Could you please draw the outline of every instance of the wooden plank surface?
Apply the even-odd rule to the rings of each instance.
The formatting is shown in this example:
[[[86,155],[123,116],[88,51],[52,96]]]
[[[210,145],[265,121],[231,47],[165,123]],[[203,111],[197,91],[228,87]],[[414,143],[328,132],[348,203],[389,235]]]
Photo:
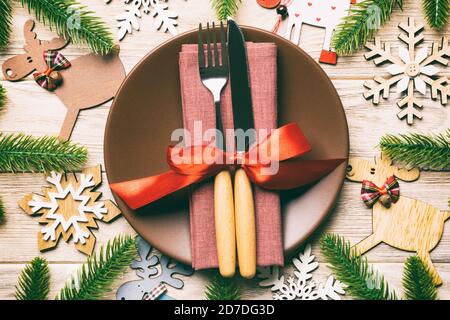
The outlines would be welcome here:
[[[395,105],[398,95],[393,93],[388,100],[383,100],[377,108],[363,98],[363,83],[375,75],[387,75],[386,71],[365,60],[362,51],[348,57],[340,57],[336,66],[321,65],[332,80],[342,100],[347,116],[350,131],[351,155],[357,156],[372,157],[377,153],[376,145],[383,134],[413,131],[424,132],[441,132],[450,126],[450,115],[449,110],[427,96],[421,97],[425,106],[423,113],[424,119],[409,127],[395,117],[398,109]],[[17,207],[17,201],[27,193],[38,192],[45,183],[42,174],[0,174],[0,193],[4,200],[7,213],[6,221],[0,227],[0,299],[14,299],[14,289],[18,273],[32,258],[40,254],[37,248],[36,234],[39,229],[37,219],[28,217]],[[55,95],[43,91],[30,79],[17,83],[8,82],[1,78],[1,82],[8,91],[8,103],[0,113],[0,126],[2,133],[23,132],[35,135],[57,134],[65,113],[65,108]],[[365,208],[359,197],[360,184],[346,181],[336,206],[326,221],[308,241],[313,244],[313,252],[321,263],[315,274],[320,281],[330,274],[319,251],[316,240],[325,232],[333,232],[344,236],[354,244],[371,233],[371,211]],[[103,135],[110,102],[100,107],[81,112],[72,137],[73,141],[87,146],[89,150],[89,165],[103,163]],[[401,183],[402,194],[425,201],[441,209],[447,209],[447,200],[450,195],[450,172],[423,172],[420,179],[413,183]],[[149,15],[141,18],[141,30],[127,37],[121,43],[121,56],[127,72],[152,49],[169,39],[170,35],[153,30],[152,19]],[[87,259],[70,244],[60,243],[55,250],[42,254],[50,263],[52,278],[52,295],[55,295],[69,277]],[[411,253],[403,252],[382,244],[367,254],[369,260],[400,293],[403,262]],[[178,33],[196,28],[199,22],[213,21],[214,15],[207,0],[169,0],[170,9],[179,13]],[[450,224],[446,223],[441,243],[430,255],[445,282],[438,292],[441,298],[450,298]],[[382,40],[391,41],[394,53],[400,42],[396,39],[399,33],[398,24],[413,15],[418,21],[424,22],[421,9],[414,0],[407,0],[403,12],[397,10],[390,21],[378,32]],[[254,0],[247,0],[242,3],[237,19],[240,23],[270,30],[275,19],[275,11],[260,8]],[[31,16],[16,3],[14,13],[14,24],[11,42],[7,49],[0,54],[0,64],[12,56],[23,52],[22,24]],[[169,289],[169,294],[175,298],[203,299],[203,290],[212,273],[206,270],[186,279],[184,290]],[[123,10],[123,1],[115,0],[108,5],[99,0],[82,0],[93,10],[115,31],[115,16]],[[302,29],[301,46],[317,60],[320,53],[324,31],[318,28],[306,26]],[[97,247],[118,234],[134,234],[125,219],[121,218],[111,224],[101,224],[96,234],[98,240]],[[255,281],[240,281],[246,299],[271,299],[270,290],[257,288]],[[448,25],[440,34],[426,27],[424,45],[429,45],[443,35],[450,36],[450,29]],[[70,59],[88,52],[86,48],[71,45],[62,52]],[[37,23],[37,33],[43,40],[55,35],[44,26]],[[136,277],[131,269],[117,284]],[[105,198],[112,197],[106,183],[101,188]],[[441,75],[450,76],[450,67],[440,67]],[[115,298],[113,292],[106,298]],[[107,177],[103,173],[104,183]]]

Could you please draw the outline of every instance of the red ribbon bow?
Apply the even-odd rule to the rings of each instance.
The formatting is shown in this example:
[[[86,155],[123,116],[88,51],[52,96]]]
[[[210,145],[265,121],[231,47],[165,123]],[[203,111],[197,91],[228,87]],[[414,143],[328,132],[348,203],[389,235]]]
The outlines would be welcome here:
[[[382,195],[388,195],[391,201],[395,203],[399,199],[400,193],[400,189],[398,181],[395,177],[396,176],[392,176],[387,179],[381,188],[380,188],[371,181],[365,180],[362,183],[361,194],[361,198],[368,207],[372,207],[378,200]]]
[[[57,84],[50,78],[50,74],[54,71],[61,70],[69,68],[71,64],[60,52],[56,51],[44,51],[44,59],[47,65],[47,69],[43,72],[37,72],[33,74],[35,81],[43,88],[47,90],[52,91],[57,88]]]
[[[144,178],[111,184],[111,189],[121,197],[131,208],[136,209],[155,201],[178,190],[199,182],[223,170],[237,165],[242,167],[251,181],[263,188],[277,190],[290,189],[302,186],[317,180],[331,172],[346,159],[304,160],[297,158],[312,150],[310,146],[297,124],[290,123],[273,131],[262,141],[243,154],[225,152],[212,146],[195,146],[184,148],[178,148],[168,147],[168,161],[171,170],[161,174]],[[197,161],[192,162],[192,156],[199,155],[209,154],[215,159],[221,161],[210,161],[206,164],[204,157]],[[273,174],[265,174],[263,169],[268,169],[272,162],[277,162],[279,166],[278,171]],[[264,155],[262,151],[270,149],[276,143],[280,149],[273,155]],[[257,159],[252,164],[253,155],[257,155]]]

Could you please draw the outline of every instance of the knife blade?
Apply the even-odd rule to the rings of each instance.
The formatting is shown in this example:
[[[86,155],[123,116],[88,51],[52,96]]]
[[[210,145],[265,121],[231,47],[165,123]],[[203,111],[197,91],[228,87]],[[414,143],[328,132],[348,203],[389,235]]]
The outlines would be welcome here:
[[[228,22],[228,45],[230,72],[230,80],[232,95],[232,103],[235,133],[235,148],[238,153],[246,151],[256,138],[255,130],[248,130],[254,128],[254,122],[250,87],[248,71],[247,53],[244,36],[238,25],[231,19]],[[234,197],[236,232],[236,236],[238,263],[241,276],[245,278],[253,278],[256,273],[256,229],[252,185],[245,172],[241,167],[235,171],[234,186]],[[244,132],[239,132],[240,128]]]
[[[243,141],[237,139],[236,150],[238,152],[246,151],[250,145],[255,141],[255,135],[248,129],[254,129],[254,123],[250,85],[248,72],[247,53],[244,36],[236,22],[230,19],[228,22],[228,37],[230,72],[230,81],[232,96],[232,100],[234,124],[234,129],[241,129],[248,134],[248,138]]]

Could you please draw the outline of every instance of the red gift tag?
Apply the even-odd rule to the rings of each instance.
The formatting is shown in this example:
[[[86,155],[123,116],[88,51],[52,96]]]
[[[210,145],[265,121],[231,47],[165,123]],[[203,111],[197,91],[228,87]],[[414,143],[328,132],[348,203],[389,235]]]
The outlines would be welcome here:
[[[257,3],[261,6],[268,9],[272,9],[277,7],[280,4],[281,0],[257,0]]]

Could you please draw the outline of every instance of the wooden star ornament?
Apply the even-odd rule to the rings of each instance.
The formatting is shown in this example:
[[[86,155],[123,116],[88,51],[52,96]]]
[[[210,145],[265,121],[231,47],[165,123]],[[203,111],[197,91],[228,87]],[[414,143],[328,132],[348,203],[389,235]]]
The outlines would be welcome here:
[[[78,176],[74,173],[67,174],[52,172],[46,179],[50,186],[42,188],[42,195],[32,194],[25,195],[18,205],[30,216],[40,216],[39,223],[43,225],[38,234],[38,246],[41,252],[55,248],[62,237],[67,243],[72,238],[77,249],[84,254],[90,255],[93,251],[96,240],[92,230],[98,228],[97,220],[109,223],[121,214],[117,206],[110,200],[98,201],[102,193],[93,191],[102,183],[101,166],[97,165],[83,170]]]

